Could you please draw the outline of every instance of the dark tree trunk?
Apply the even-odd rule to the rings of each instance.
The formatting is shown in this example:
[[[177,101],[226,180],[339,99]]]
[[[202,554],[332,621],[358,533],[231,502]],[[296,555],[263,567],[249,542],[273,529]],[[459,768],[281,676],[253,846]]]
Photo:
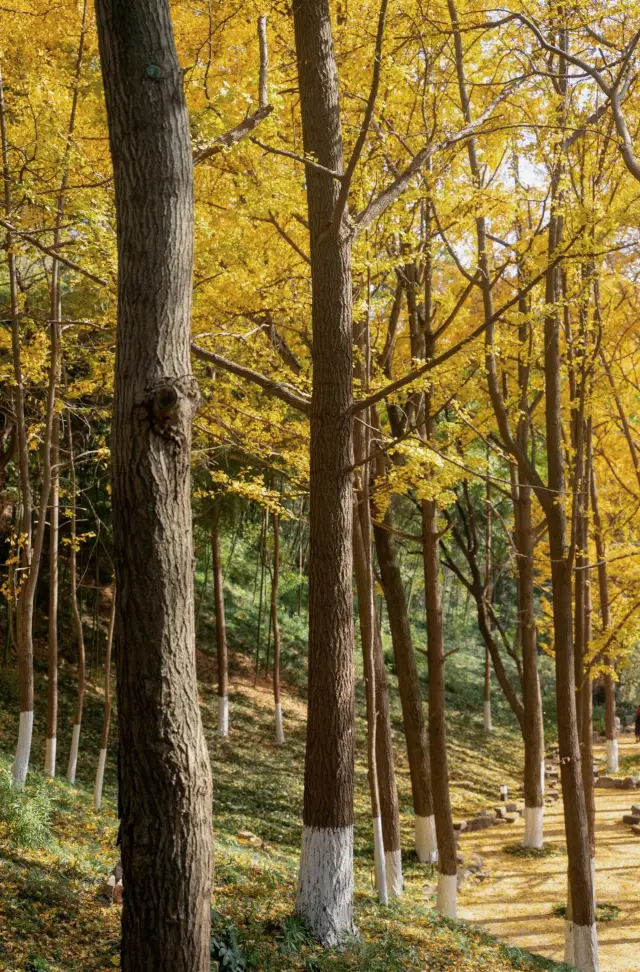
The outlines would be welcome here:
[[[210,922],[212,873],[211,773],[198,704],[193,583],[194,565],[190,495],[191,425],[200,398],[191,372],[189,351],[193,246],[193,189],[190,130],[167,0],[150,5],[139,0],[98,0],[97,19],[115,182],[119,262],[117,347],[113,428],[113,511],[117,593],[115,639],[118,689],[120,828],[125,889],[122,925],[122,966],[125,972],[210,972]]]
[[[78,544],[77,539],[77,491],[71,416],[70,411],[67,415],[69,461],[71,488],[70,527],[70,580],[72,613],[76,639],[78,664],[77,669],[77,697],[73,721],[72,736],[67,773],[67,778],[70,783],[75,783],[84,700],[86,675],[86,664],[83,625],[78,594],[77,559]]]
[[[430,775],[428,741],[419,679],[413,646],[405,593],[392,534],[381,526],[374,524],[374,533],[378,562],[391,633],[402,713],[411,781],[413,805],[415,816],[415,843],[418,859],[423,862],[433,862],[437,857],[437,845]],[[384,518],[388,526],[392,526],[391,515],[388,510]]]
[[[522,695],[524,708],[523,733],[525,753],[524,786],[525,808],[525,833],[522,846],[533,848],[541,848],[543,844],[544,822],[544,728],[537,656],[537,632],[535,616],[534,585],[534,538],[531,489],[525,484],[516,482],[514,490],[515,543],[517,554],[518,576],[518,618],[519,636],[522,655]]]
[[[273,670],[273,684],[275,711],[275,741],[277,745],[282,745],[284,741],[281,701],[280,682],[280,634],[278,618],[279,557],[279,514],[273,513],[273,522],[274,549],[273,560],[273,576],[271,592],[271,615],[274,651]]]
[[[611,626],[611,620],[608,575],[606,559],[606,547],[603,523],[600,509],[597,482],[593,460],[591,456],[591,502],[593,513],[596,554],[598,565],[598,576],[600,611],[603,632],[607,632]],[[616,706],[615,681],[611,673],[606,673],[605,678],[605,717],[607,764],[607,771],[617,773],[619,769],[619,755],[618,734],[616,720]],[[613,663],[610,657],[605,654],[604,661],[611,668]]]
[[[431,776],[439,859],[438,863],[439,877],[437,907],[440,912],[450,917],[455,917],[456,911],[457,854],[450,799],[445,712],[445,666],[442,615],[442,606],[437,517],[435,502],[425,500],[422,505],[424,552],[425,597],[427,622],[427,651],[429,675],[428,691],[429,709],[429,743],[431,762]]]
[[[376,761],[378,769],[378,779],[387,890],[389,897],[401,897],[403,892],[403,877],[401,851],[401,840],[398,795],[395,776],[393,742],[389,700],[389,687],[378,623],[375,618],[374,639],[374,671],[376,686]]]
[[[56,777],[56,760],[58,713],[58,603],[59,581],[59,518],[60,498],[59,494],[60,416],[56,415],[53,423],[51,447],[51,498],[49,540],[49,595],[48,640],[47,705],[47,728],[44,773],[50,777]]]
[[[296,909],[307,921],[314,935],[326,945],[339,944],[353,929],[353,770],[354,687],[352,595],[352,412],[352,325],[351,244],[345,217],[335,232],[331,227],[340,187],[339,181],[308,166],[306,173],[312,283],[313,385],[310,421],[309,658],[307,741],[304,796],[304,829]],[[327,0],[296,0],[293,7],[304,148],[306,154],[333,171],[343,171],[343,158],[337,72]]]
[[[211,539],[212,549],[212,564],[215,606],[218,689],[218,733],[224,738],[228,737],[229,727],[228,684],[228,653],[226,635],[226,628],[223,579],[218,523],[213,528]]]
[[[112,596],[112,600],[105,655],[105,671],[104,690],[105,700],[102,732],[100,746],[99,759],[94,788],[94,810],[99,810],[101,806],[104,775],[105,769],[110,728],[112,703],[111,698],[111,673],[112,653],[115,619],[116,593],[114,585]]]

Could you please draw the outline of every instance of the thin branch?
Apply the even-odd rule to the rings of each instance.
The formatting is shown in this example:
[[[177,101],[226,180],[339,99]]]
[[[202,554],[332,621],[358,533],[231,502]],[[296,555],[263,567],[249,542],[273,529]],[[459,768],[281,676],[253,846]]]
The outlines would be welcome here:
[[[312,159],[297,154],[288,150],[278,148],[265,144],[256,137],[251,137],[250,141],[268,153],[277,155],[291,159],[333,178],[340,181],[344,178],[343,174],[322,165]]]
[[[332,228],[334,232],[339,231],[347,204],[350,188],[355,170],[362,153],[371,124],[379,87],[382,62],[382,48],[384,36],[388,0],[381,0],[378,22],[371,87],[361,127],[342,181],[332,220]]]
[[[298,390],[284,383],[278,382],[248,368],[227,359],[213,352],[208,351],[191,342],[192,353],[198,358],[213,364],[237,376],[255,384],[292,407],[306,415],[310,412],[310,399]]]
[[[108,281],[94,274],[68,258],[61,255],[58,249],[46,246],[30,233],[18,229],[6,220],[0,218],[0,225],[4,226],[7,230],[23,239],[42,252],[55,259],[60,263],[69,268],[79,273],[98,284],[105,287],[110,286]]]

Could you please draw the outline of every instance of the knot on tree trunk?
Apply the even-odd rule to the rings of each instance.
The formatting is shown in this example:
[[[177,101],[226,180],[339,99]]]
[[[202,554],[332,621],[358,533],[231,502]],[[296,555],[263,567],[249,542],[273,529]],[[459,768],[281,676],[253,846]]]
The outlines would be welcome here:
[[[148,391],[144,410],[148,418],[152,432],[163,438],[171,440],[182,445],[189,440],[192,420],[200,404],[200,395],[196,379],[191,375],[176,378],[164,377],[152,385]]]

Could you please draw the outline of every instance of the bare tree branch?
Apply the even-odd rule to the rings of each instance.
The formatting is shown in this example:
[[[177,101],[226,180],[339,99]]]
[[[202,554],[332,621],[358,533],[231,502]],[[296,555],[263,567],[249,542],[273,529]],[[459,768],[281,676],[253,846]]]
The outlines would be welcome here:
[[[191,347],[192,353],[198,358],[213,364],[243,379],[248,380],[307,416],[310,411],[311,400],[298,390],[284,383],[278,382],[260,373],[229,360],[215,353],[204,349],[192,342]]]

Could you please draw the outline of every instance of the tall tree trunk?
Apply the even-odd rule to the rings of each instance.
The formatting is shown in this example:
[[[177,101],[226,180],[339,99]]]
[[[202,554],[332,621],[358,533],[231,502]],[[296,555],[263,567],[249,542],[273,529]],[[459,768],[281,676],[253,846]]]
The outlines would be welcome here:
[[[427,654],[429,674],[428,689],[429,711],[429,743],[431,762],[431,775],[438,850],[438,866],[439,874],[436,909],[448,917],[456,917],[457,891],[457,855],[450,800],[445,711],[445,669],[439,548],[436,505],[433,501],[423,500],[422,507],[426,615],[427,619]]]
[[[524,707],[523,734],[525,754],[524,783],[525,813],[525,831],[523,839],[523,847],[541,849],[544,841],[544,729],[537,654],[537,632],[535,616],[534,583],[534,538],[531,489],[526,484],[518,483],[516,478],[514,491],[515,543],[517,554],[518,586],[518,626],[522,657],[522,695]]]
[[[394,764],[394,756],[389,697],[389,687],[377,615],[374,610],[374,671],[376,687],[376,762],[378,770],[378,777],[387,891],[389,897],[401,897],[403,893],[403,879],[399,806]]]
[[[51,272],[50,296],[52,368],[55,360],[54,395],[50,455],[51,499],[49,567],[48,668],[48,705],[45,762],[45,774],[54,778],[56,769],[58,666],[58,607],[59,585],[58,571],[59,521],[59,459],[60,415],[55,410],[55,392],[60,380],[61,365],[60,336],[62,309],[60,278],[60,262],[54,257]],[[61,243],[62,226],[69,173],[69,159],[75,132],[81,73],[85,50],[85,39],[87,24],[88,2],[84,0],[82,14],[80,34],[74,72],[73,92],[57,203],[53,245],[56,249]]]
[[[557,298],[556,271],[550,270],[547,276],[546,304],[550,308],[544,324],[545,350],[546,434],[548,465],[548,485],[555,499],[546,506],[551,562],[559,751],[569,865],[569,882],[572,920],[567,925],[566,959],[584,972],[596,972],[598,965],[597,935],[593,897],[588,821],[582,776],[576,705],[575,654],[572,619],[572,571],[569,559],[568,527],[565,508],[566,484],[564,449],[562,426],[560,326],[556,308]],[[561,217],[553,214],[550,227],[549,256],[550,260],[560,239]]]
[[[44,772],[46,776],[55,777],[56,773],[57,728],[58,718],[58,605],[59,583],[59,520],[60,498],[59,494],[60,426],[60,417],[57,413],[54,418],[51,448],[51,463],[52,471],[49,540],[49,605],[48,628],[48,671],[47,694],[47,727]]]
[[[602,517],[600,509],[596,475],[592,455],[591,460],[591,503],[593,512],[596,555],[598,566],[598,575],[600,610],[603,634],[611,628],[611,620],[608,575],[606,559],[606,547]],[[616,774],[619,770],[619,750],[616,712],[615,679],[609,671],[605,676],[605,715],[607,771]],[[611,670],[613,666],[611,658],[605,654],[604,661]]]
[[[486,484],[486,518],[485,541],[485,589],[484,594],[487,604],[491,604],[493,587],[492,572],[492,521],[491,498],[491,482],[488,476]],[[491,662],[489,649],[485,646],[484,695],[483,717],[484,729],[487,733],[492,731],[491,692]],[[489,451],[486,459],[489,461]]]
[[[25,396],[20,341],[20,321],[16,259],[11,232],[7,232],[5,247],[7,255],[10,298],[12,354],[15,386],[13,395],[18,437],[18,463],[20,499],[22,509],[20,533],[24,539],[20,555],[21,578],[28,576],[31,563],[32,525],[32,498],[29,474],[29,462],[24,403]],[[18,589],[16,609],[16,637],[18,661],[19,693],[19,732],[15,760],[13,766],[13,779],[17,786],[24,786],[28,770],[33,724],[33,652],[32,629],[25,620],[26,584],[23,580]],[[12,214],[11,177],[3,82],[0,70],[0,141],[1,145],[4,193],[3,197],[5,213],[8,219]]]
[[[116,602],[116,590],[114,585],[112,596],[112,600],[105,655],[105,670],[104,693],[105,698],[103,724],[100,746],[98,766],[94,788],[94,810],[98,811],[101,806],[104,775],[106,763],[112,706],[111,697],[111,671],[112,649],[114,633]]]
[[[189,352],[193,250],[193,178],[189,122],[167,0],[150,5],[138,0],[97,0],[97,20],[115,183],[119,264],[117,345],[113,427],[113,513],[117,593],[115,633],[119,738],[119,781],[124,901],[122,924],[122,966],[125,972],[209,972],[212,863],[211,773],[199,709],[196,670],[190,466],[191,430],[200,395],[191,373]]]
[[[374,843],[374,865],[376,886],[381,904],[387,904],[388,899],[385,850],[384,846],[378,773],[378,752],[377,685],[375,661],[375,613],[371,566],[371,562],[367,554],[357,497],[353,521],[353,557],[358,599],[358,611],[362,645],[367,717],[367,761]]]
[[[70,577],[71,601],[78,656],[77,681],[77,696],[73,722],[72,736],[67,773],[67,779],[71,784],[75,783],[84,700],[86,676],[86,668],[85,645],[82,619],[78,596],[77,555],[78,548],[77,531],[77,489],[71,416],[70,411],[67,417],[69,464],[71,487],[70,530],[71,528],[70,558]]]
[[[284,745],[284,737],[281,702],[280,681],[280,634],[278,616],[279,556],[279,514],[273,513],[273,522],[274,550],[273,559],[273,575],[271,593],[271,613],[274,649],[273,674],[273,684],[275,711],[275,739],[276,745]]]
[[[306,174],[312,280],[313,384],[310,423],[309,654],[307,739],[303,817],[304,827],[296,907],[316,937],[326,945],[338,945],[353,929],[353,827],[354,691],[352,595],[352,412],[352,326],[351,243],[345,214],[336,232],[330,230],[340,190],[339,181],[308,166]],[[343,172],[343,159],[337,71],[327,0],[296,0],[293,10],[305,154],[334,171]]]
[[[430,773],[428,743],[419,678],[413,646],[405,593],[392,534],[381,526],[374,523],[374,534],[378,562],[391,633],[409,765],[415,821],[415,843],[416,853],[420,861],[432,863],[437,859],[437,843]],[[391,514],[388,510],[384,517],[388,526],[392,525]]]
[[[211,538],[212,548],[212,562],[214,590],[216,626],[217,669],[218,677],[218,733],[223,738],[228,737],[229,727],[228,677],[228,652],[227,648],[223,577],[222,570],[219,532],[217,522],[213,529]]]

